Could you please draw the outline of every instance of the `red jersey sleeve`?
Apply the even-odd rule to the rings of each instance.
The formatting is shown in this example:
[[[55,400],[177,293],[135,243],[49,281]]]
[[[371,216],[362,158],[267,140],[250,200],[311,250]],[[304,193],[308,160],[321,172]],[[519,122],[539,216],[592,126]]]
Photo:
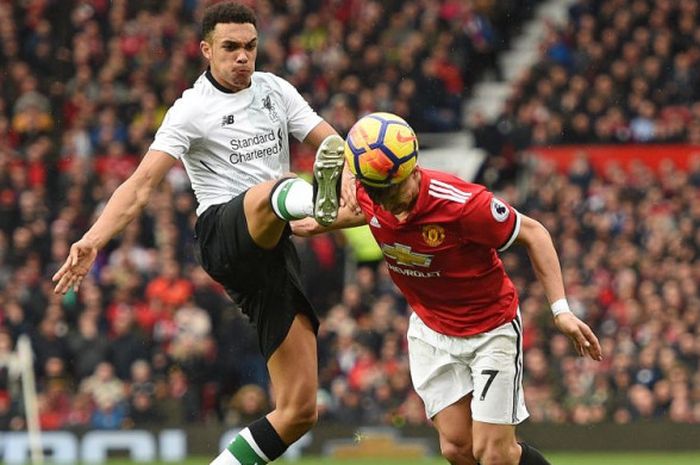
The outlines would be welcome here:
[[[496,197],[490,192],[485,189],[478,193],[465,204],[460,223],[463,236],[467,241],[473,242],[502,251],[508,249],[518,235],[520,227],[520,215],[515,209],[504,201]]]

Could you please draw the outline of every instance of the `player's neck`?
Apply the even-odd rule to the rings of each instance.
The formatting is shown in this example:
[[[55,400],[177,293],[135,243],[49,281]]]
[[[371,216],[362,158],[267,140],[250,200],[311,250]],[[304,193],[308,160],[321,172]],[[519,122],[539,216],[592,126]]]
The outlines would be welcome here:
[[[212,85],[221,91],[227,93],[235,93],[245,89],[251,86],[252,81],[250,79],[247,84],[238,86],[223,79],[214,72],[210,66],[206,71],[206,75]]]
[[[399,213],[392,213],[395,218],[400,222],[404,222],[408,217],[410,213],[410,210],[405,210]]]

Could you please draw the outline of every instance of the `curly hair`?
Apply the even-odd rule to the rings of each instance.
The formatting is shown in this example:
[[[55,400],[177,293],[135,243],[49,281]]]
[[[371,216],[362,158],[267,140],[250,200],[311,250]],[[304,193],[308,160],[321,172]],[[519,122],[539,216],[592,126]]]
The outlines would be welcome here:
[[[256,16],[252,9],[244,5],[233,2],[221,2],[208,7],[205,11],[202,22],[202,36],[206,41],[211,33],[219,23],[231,23],[244,24],[249,23],[256,27]]]

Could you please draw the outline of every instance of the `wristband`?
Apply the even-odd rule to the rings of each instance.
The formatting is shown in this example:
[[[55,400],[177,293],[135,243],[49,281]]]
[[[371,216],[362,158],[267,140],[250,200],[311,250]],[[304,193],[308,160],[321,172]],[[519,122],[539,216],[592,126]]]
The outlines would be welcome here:
[[[571,312],[569,305],[565,297],[558,300],[552,303],[550,307],[554,317],[556,317],[560,314],[564,313]]]

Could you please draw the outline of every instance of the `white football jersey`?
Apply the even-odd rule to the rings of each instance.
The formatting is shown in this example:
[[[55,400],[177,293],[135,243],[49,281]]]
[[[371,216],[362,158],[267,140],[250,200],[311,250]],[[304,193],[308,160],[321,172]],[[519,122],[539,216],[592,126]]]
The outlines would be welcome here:
[[[279,178],[290,169],[289,134],[302,142],[311,130],[322,120],[292,85],[285,80],[270,73],[254,72],[250,87],[234,93],[218,84],[208,71],[200,76],[191,88],[186,90],[168,111],[149,149],[165,152],[183,162],[198,202],[197,215],[205,211],[209,206],[225,202],[260,182]]]

